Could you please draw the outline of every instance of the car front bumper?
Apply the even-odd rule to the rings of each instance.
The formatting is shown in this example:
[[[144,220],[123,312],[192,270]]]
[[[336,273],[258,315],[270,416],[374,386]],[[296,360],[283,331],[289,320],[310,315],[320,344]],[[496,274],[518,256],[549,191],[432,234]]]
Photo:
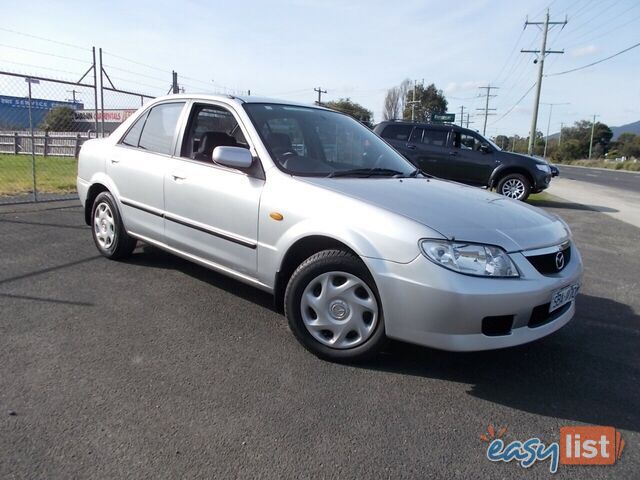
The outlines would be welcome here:
[[[409,263],[403,264],[370,258],[366,260],[378,287],[384,314],[387,337],[422,345],[452,351],[476,351],[503,348],[530,342],[550,334],[568,323],[575,313],[575,301],[546,317],[553,292],[566,286],[580,283],[582,272],[582,261],[578,251],[572,244],[572,253],[570,261],[561,272],[551,275],[541,275],[521,252],[509,254],[521,273],[521,278],[505,279],[476,277],[460,274],[436,265],[421,255]],[[495,318],[511,317],[511,328],[503,333],[488,335],[483,332],[483,318],[492,317],[484,322],[491,322]],[[538,313],[543,312],[543,321],[532,322],[535,307]]]

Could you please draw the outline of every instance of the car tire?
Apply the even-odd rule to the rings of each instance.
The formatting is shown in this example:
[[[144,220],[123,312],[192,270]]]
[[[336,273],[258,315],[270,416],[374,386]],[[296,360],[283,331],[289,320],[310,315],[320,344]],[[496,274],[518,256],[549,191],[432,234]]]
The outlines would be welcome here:
[[[95,199],[92,207],[91,218],[92,235],[97,248],[102,255],[110,259],[121,259],[130,256],[135,248],[137,241],[127,234],[122,221],[121,216],[116,203],[110,192],[101,192]]]
[[[285,314],[291,330],[300,343],[308,350],[323,359],[340,362],[350,362],[363,360],[372,356],[381,348],[386,339],[382,306],[374,280],[364,263],[354,254],[345,250],[325,250],[312,255],[299,265],[289,280],[284,297]]]
[[[512,173],[504,176],[500,179],[497,185],[497,193],[508,197],[514,199],[522,201],[526,200],[530,194],[532,186],[530,180],[524,175],[517,173]]]

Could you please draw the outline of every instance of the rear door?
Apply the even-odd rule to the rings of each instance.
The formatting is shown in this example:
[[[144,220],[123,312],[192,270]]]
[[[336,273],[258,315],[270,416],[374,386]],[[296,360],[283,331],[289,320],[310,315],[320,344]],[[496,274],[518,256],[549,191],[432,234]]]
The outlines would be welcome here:
[[[413,130],[413,126],[409,124],[396,123],[390,123],[384,127],[380,135],[383,138],[411,162],[415,164],[415,149],[408,149],[407,145]]]
[[[164,241],[164,221],[162,216],[164,209],[164,176],[169,166],[176,139],[178,120],[186,102],[168,102],[154,106],[140,116],[123,137],[113,148],[107,162],[107,173],[116,185],[125,227],[129,232],[159,241]]]
[[[407,147],[412,153],[413,159],[413,163],[426,173],[443,178],[450,178],[448,170],[449,162],[449,152],[447,148],[447,142],[449,131],[445,128],[424,126],[426,127],[415,127],[408,142]]]

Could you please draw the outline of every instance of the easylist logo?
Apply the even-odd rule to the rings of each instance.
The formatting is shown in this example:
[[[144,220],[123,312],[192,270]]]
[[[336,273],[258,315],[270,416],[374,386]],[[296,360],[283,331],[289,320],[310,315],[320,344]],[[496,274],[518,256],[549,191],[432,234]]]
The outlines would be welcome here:
[[[573,465],[613,465],[616,461],[620,459],[625,443],[620,434],[614,427],[588,426],[582,427],[561,427],[560,432],[560,460],[561,464]]]
[[[625,446],[625,442],[620,433],[614,427],[598,426],[569,426],[560,428],[560,441],[547,444],[536,436],[523,441],[519,440],[506,441],[507,427],[503,427],[497,430],[490,424],[486,434],[479,435],[481,440],[488,443],[486,454],[487,459],[493,462],[516,462],[522,467],[526,469],[538,462],[548,462],[550,473],[556,473],[560,465],[613,465],[620,459]]]

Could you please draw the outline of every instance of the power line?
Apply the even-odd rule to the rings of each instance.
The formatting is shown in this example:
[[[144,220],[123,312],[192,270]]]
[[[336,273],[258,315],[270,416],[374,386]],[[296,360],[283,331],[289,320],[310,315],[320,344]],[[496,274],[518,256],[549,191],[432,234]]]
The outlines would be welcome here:
[[[500,117],[495,121],[491,123],[490,127],[491,126],[496,124],[511,113],[526,97],[536,85],[536,82],[529,87],[529,88],[520,98],[517,102],[513,105]]]
[[[625,49],[607,57],[602,59],[583,66],[572,69],[566,71],[548,74],[544,76],[556,76],[570,73],[584,69],[598,64],[618,56],[624,53],[640,46],[640,42]]]
[[[91,52],[91,49],[84,47],[51,39],[18,31],[0,27],[0,30],[11,33],[23,36],[61,45],[78,49]]]
[[[640,20],[640,15],[632,18],[623,23],[601,33],[593,37],[588,38],[579,42],[572,43],[571,42],[567,48],[571,48],[575,47],[579,45],[584,45],[584,44],[603,37],[609,35],[614,32],[619,32],[623,28],[632,23],[634,23]]]
[[[37,50],[29,49],[10,45],[4,44],[0,44],[0,47],[8,48],[25,52],[57,58],[73,61],[85,64],[90,63],[88,59],[82,59],[60,55],[50,53]]]

